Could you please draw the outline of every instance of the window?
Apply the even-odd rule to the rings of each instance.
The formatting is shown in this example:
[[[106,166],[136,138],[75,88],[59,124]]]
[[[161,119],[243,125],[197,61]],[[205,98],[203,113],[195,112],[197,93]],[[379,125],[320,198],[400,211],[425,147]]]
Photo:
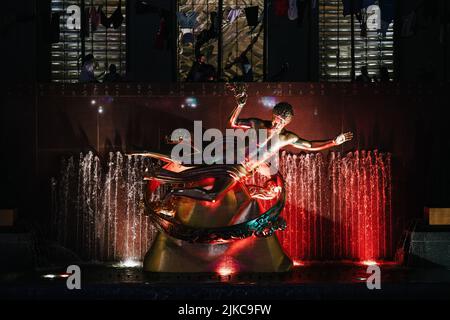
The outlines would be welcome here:
[[[88,54],[93,54],[98,64],[95,73],[98,78],[107,71],[110,64],[116,64],[118,74],[124,74],[126,70],[126,0],[52,0],[51,4],[53,24],[59,25],[59,36],[53,41],[51,48],[51,81],[69,83],[78,81],[82,65],[82,57]],[[103,25],[102,20],[105,25],[112,24],[108,28]],[[101,11],[106,19],[101,18]]]
[[[351,81],[352,60],[351,29],[351,15],[343,15],[344,10],[343,1],[339,0],[319,0],[319,25],[320,79],[326,81]],[[378,5],[378,1],[374,1],[373,5],[361,11],[360,21],[355,14],[354,21],[354,26],[355,76],[361,75],[361,69],[364,65],[368,67],[368,72],[371,77],[378,77],[380,66],[386,66],[389,71],[391,78],[394,70],[393,53],[393,23],[390,23],[384,36],[380,30],[382,25],[381,16],[382,13]],[[362,23],[367,21],[367,30],[364,35]]]
[[[178,68],[177,76],[179,81],[185,81],[197,54],[204,54],[208,64],[213,65],[222,79],[232,80],[242,76],[242,63],[239,57],[244,56],[248,59],[247,65],[252,67],[254,81],[262,81],[264,77],[264,0],[178,0],[178,13],[177,64]],[[221,11],[222,19],[216,18]],[[219,44],[220,35],[223,39]],[[201,47],[197,43],[202,43]]]

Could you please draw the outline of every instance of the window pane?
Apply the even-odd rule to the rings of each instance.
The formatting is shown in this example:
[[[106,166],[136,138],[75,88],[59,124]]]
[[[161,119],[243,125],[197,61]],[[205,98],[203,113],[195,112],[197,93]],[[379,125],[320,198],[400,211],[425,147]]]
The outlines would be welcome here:
[[[252,68],[254,81],[262,81],[264,74],[264,30],[263,26],[264,0],[223,0],[223,14],[221,23],[222,27],[222,48],[219,47],[218,34],[214,34],[213,15],[219,11],[219,0],[178,0],[178,12],[186,17],[194,17],[196,22],[193,28],[188,22],[178,20],[177,59],[179,81],[185,81],[196,56],[195,45],[199,41],[204,43],[198,52],[206,56],[206,61],[217,69],[220,48],[222,57],[222,77],[229,80],[242,76],[242,67],[238,58],[244,53]],[[249,25],[244,8],[257,7],[256,21],[255,25]],[[210,36],[206,36],[207,41],[203,41],[207,29],[212,31]]]
[[[319,0],[319,30],[320,76],[321,80],[330,81],[351,81],[351,15],[343,16],[343,6],[341,0]],[[378,28],[380,23],[376,6],[364,11],[368,18],[368,29],[365,36],[361,34],[361,25],[356,16],[354,20],[355,40],[355,72],[356,76],[361,75],[361,66],[367,66],[370,77],[378,76],[379,71],[379,67],[383,65],[387,67],[390,74],[394,72],[393,53],[393,23],[391,23],[385,35],[381,35]]]
[[[98,63],[98,67],[95,71],[96,76],[100,76],[107,71],[110,64],[115,64],[117,68],[117,72],[123,75],[126,71],[126,0],[85,0],[85,9],[87,13],[89,35],[84,38],[85,50],[85,54],[92,53]],[[71,30],[67,28],[67,19],[69,16],[66,12],[67,8],[71,5],[81,6],[81,0],[52,0],[51,5],[52,13],[60,13],[59,23],[60,29],[59,42],[52,44],[51,51],[51,77],[53,82],[78,82],[79,75],[82,65],[82,40],[79,30]],[[117,29],[112,26],[108,29],[98,21],[98,25],[89,13],[93,7],[97,12],[101,5],[106,17],[110,18],[119,5],[120,2],[121,8],[121,13],[124,18],[121,24]],[[97,25],[96,30],[92,29]]]

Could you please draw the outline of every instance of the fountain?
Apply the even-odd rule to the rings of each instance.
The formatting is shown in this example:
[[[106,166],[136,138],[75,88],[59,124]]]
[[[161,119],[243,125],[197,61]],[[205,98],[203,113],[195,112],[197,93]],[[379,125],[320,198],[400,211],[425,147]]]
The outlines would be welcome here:
[[[283,151],[280,160],[281,174],[285,177],[286,191],[286,204],[282,214],[287,223],[287,230],[277,233],[284,250],[292,260],[368,260],[391,259],[394,253],[392,229],[391,192],[391,156],[377,151],[358,151],[344,155],[332,152],[326,160],[321,153],[302,154],[296,155]],[[145,213],[143,204],[145,186],[143,175],[146,169],[154,165],[150,159],[118,153],[109,153],[106,163],[90,151],[77,157],[69,157],[62,160],[60,177],[52,180],[52,196],[53,224],[56,229],[58,242],[80,254],[84,259],[92,261],[132,261],[141,260],[155,239],[157,231]],[[160,192],[149,195],[155,199],[160,197]]]
[[[329,160],[325,162],[321,153],[296,156],[285,152],[281,166],[282,174],[286,177],[287,203],[283,214],[288,224],[287,231],[279,234],[282,245],[291,258],[303,260],[368,260],[391,259],[394,254],[392,231],[391,190],[391,156],[374,151],[357,151],[343,156],[338,153],[330,153]]]
[[[152,241],[156,231],[144,213],[143,206],[143,178],[144,168],[149,165],[148,160],[140,157],[125,156],[120,153],[110,153],[106,164],[100,162],[99,157],[90,152],[86,155],[80,154],[78,159],[71,157],[62,161],[61,173],[59,180],[52,183],[53,205],[53,221],[57,231],[57,238],[59,243],[72,249],[85,259],[93,261],[119,261],[133,259],[139,260],[146,251]]]

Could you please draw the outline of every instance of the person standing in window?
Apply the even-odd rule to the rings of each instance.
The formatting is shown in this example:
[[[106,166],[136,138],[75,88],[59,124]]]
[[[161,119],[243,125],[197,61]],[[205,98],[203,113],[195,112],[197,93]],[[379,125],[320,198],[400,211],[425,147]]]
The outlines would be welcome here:
[[[382,83],[390,82],[390,77],[388,69],[386,66],[380,66],[379,71],[379,77],[378,81]]]
[[[239,57],[238,62],[242,72],[242,76],[237,76],[234,81],[247,82],[253,82],[254,78],[253,77],[253,72],[251,64],[249,60],[246,55],[247,54],[243,54]]]
[[[370,76],[368,72],[368,70],[367,66],[363,66],[362,68],[361,66],[361,73],[360,75],[356,77],[356,82],[363,82],[365,83],[372,82],[372,78]]]
[[[199,55],[198,55],[196,60],[193,64],[188,74],[186,81],[191,82],[201,82],[214,81],[215,79],[215,72],[216,74],[215,68],[211,65],[206,63],[206,56],[202,54],[201,54]]]
[[[114,82],[118,82],[122,81],[122,79],[121,75],[117,73],[117,69],[115,64],[111,64],[109,67],[109,73],[106,74],[103,79],[103,83]]]
[[[83,62],[82,69],[79,78],[79,82],[81,83],[98,82],[95,77],[94,71],[95,67],[95,59],[93,55],[89,54],[84,57]]]

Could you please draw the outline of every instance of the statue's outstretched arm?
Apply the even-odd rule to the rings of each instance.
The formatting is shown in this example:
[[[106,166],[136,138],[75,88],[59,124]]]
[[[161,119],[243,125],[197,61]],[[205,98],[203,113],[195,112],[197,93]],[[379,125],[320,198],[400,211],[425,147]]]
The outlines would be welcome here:
[[[233,110],[228,119],[229,125],[233,128],[248,129],[254,127],[252,119],[239,119],[239,116],[242,110],[246,103],[248,95],[246,91],[248,87],[244,84],[232,84],[230,83],[226,85],[227,89],[232,92],[236,99],[237,105]]]
[[[327,140],[321,141],[310,141],[303,139],[299,137],[293,133],[289,133],[289,137],[292,141],[291,145],[294,147],[302,150],[315,152],[316,151],[320,151],[337,146],[349,141],[353,138],[353,133],[348,132],[339,135],[334,139]]]

